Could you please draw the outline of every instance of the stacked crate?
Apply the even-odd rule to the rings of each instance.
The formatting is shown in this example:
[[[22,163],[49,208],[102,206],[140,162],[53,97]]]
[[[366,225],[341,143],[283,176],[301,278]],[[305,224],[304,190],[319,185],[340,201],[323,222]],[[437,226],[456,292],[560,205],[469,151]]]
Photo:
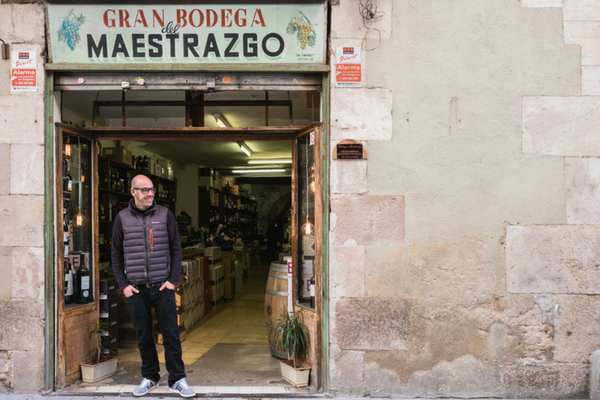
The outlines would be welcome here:
[[[222,251],[222,262],[224,270],[224,301],[230,301],[234,299],[235,291],[235,256],[233,251]]]
[[[248,272],[247,265],[245,261],[246,257],[246,253],[244,247],[245,246],[234,246],[235,259],[238,264],[240,264],[236,267],[236,271],[235,275],[236,279],[236,283],[241,289],[241,283],[245,283],[248,278]],[[239,274],[237,268],[240,268]]]
[[[210,272],[211,294],[211,306],[216,306],[223,300],[224,292],[224,270],[222,262],[222,251],[220,247],[206,247],[203,254],[207,257]]]
[[[102,326],[103,332],[101,333],[102,339],[102,354],[113,354],[118,350],[119,324],[119,292],[117,283],[115,278],[100,279],[99,310],[99,321]]]

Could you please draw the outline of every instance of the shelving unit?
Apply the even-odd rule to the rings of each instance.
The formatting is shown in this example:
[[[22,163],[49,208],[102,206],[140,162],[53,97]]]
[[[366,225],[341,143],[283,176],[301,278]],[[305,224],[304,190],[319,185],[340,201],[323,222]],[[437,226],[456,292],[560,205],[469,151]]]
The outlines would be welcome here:
[[[155,195],[155,202],[168,208],[175,214],[175,195],[177,191],[177,184],[176,180],[171,180],[151,174],[145,171],[137,170],[127,164],[118,162],[105,157],[99,156],[98,161],[99,181],[98,200],[100,263],[110,261],[110,246],[112,235],[112,228],[113,222],[119,211],[128,206],[129,202],[132,197],[129,190],[129,185],[132,179],[135,175],[142,174],[147,176],[151,179],[158,190]]]
[[[246,197],[233,194],[214,188],[206,186],[199,186],[199,226],[208,228],[211,233],[216,233],[219,224],[223,224],[223,232],[233,239],[240,239],[244,242],[250,242],[257,234],[257,202]]]

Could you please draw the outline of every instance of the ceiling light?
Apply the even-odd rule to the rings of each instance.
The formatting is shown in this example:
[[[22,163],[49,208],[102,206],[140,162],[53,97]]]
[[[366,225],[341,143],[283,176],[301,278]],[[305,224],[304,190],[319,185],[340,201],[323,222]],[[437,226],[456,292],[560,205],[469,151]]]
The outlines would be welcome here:
[[[243,142],[238,142],[238,144],[241,150],[249,157],[252,155],[252,152],[248,146]]]
[[[240,169],[236,170],[232,170],[233,173],[280,173],[285,172],[285,169],[248,169],[246,170]]]
[[[249,159],[248,164],[291,164],[293,160],[289,159],[280,159],[282,160],[276,159],[270,159],[260,160],[256,159],[254,160],[250,160]]]
[[[226,127],[232,127],[232,126],[226,118],[221,114],[216,113],[213,115],[218,126],[225,128]]]

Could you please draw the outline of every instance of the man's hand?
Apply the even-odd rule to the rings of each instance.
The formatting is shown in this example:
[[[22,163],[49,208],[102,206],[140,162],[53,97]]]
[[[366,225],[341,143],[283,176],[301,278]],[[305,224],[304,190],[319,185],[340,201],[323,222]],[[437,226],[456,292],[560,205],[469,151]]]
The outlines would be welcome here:
[[[159,290],[161,291],[166,288],[171,290],[175,290],[176,286],[170,282],[169,281],[165,281],[165,283],[161,286]]]
[[[133,296],[134,293],[139,293],[139,290],[134,287],[135,286],[130,285],[123,289],[123,294],[128,298],[132,296]]]

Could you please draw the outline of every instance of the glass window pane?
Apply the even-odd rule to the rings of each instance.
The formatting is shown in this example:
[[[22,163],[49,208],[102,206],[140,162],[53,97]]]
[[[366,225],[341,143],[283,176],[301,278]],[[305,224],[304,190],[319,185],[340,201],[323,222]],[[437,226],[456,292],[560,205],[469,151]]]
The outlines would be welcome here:
[[[297,212],[298,230],[297,235],[298,273],[297,277],[298,285],[298,299],[300,302],[310,304],[314,294],[311,297],[311,280],[314,286],[315,256],[315,191],[316,185],[315,162],[315,146],[310,141],[311,133],[297,138],[296,155],[297,164],[296,167]]]

